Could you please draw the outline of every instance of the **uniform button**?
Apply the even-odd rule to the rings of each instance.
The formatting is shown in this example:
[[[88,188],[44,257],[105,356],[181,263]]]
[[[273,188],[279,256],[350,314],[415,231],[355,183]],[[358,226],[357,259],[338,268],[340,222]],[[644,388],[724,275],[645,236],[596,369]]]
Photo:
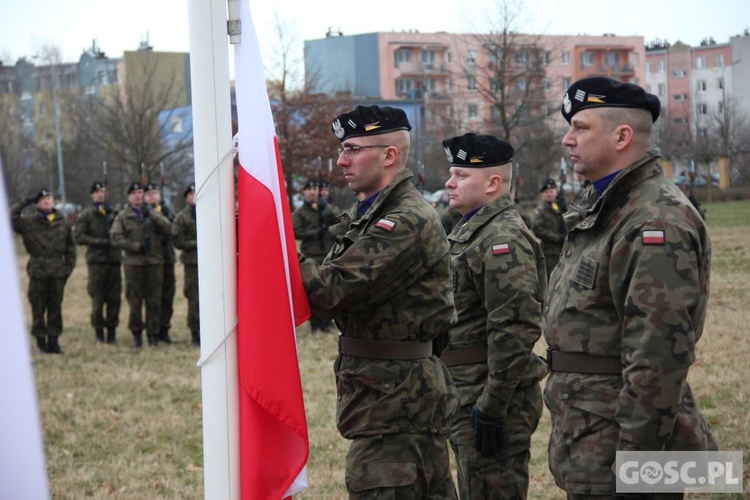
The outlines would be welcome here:
[[[566,394],[562,394],[561,397],[562,400],[568,400],[569,398],[569,394],[565,393]]]
[[[545,313],[549,312],[550,308],[548,305],[546,306],[545,307],[544,313],[545,311]]]
[[[390,388],[390,384],[389,383],[385,383],[384,386],[385,389],[389,389]]]
[[[572,255],[572,251],[571,250],[567,250],[565,254],[566,257],[570,257]]]

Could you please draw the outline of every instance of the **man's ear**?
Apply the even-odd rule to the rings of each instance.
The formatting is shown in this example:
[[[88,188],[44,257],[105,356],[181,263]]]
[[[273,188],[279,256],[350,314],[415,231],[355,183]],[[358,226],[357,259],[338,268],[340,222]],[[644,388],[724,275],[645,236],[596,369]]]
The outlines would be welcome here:
[[[492,194],[498,191],[502,186],[504,181],[501,174],[493,174],[488,177],[487,182],[486,194]]]
[[[617,151],[621,151],[625,149],[633,140],[634,133],[632,128],[630,125],[624,124],[617,127],[613,133],[615,137],[615,147]]]

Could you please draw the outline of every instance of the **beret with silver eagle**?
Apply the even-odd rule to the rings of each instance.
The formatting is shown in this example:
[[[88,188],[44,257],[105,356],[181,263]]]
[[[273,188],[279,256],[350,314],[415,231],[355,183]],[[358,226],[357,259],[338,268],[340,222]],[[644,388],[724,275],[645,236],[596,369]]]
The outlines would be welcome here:
[[[48,188],[43,188],[38,192],[34,198],[34,202],[36,203],[37,202],[43,198],[49,196],[51,196],[51,192]]]
[[[551,178],[546,178],[541,187],[540,192],[543,192],[548,189],[557,189],[557,185],[555,180]]]
[[[333,121],[331,128],[336,138],[340,141],[355,137],[379,135],[396,131],[407,130],[412,128],[404,111],[396,107],[372,105],[368,106],[361,105],[348,112],[340,115]]]
[[[442,142],[448,162],[453,166],[467,168],[483,168],[501,165],[511,161],[514,154],[514,148],[508,143],[490,135],[479,135],[472,133],[468,133],[461,136],[446,139]]]
[[[642,87],[631,83],[626,83],[604,77],[591,77],[579,80],[569,87],[563,98],[561,112],[566,121],[570,123],[572,117],[578,112],[585,109],[604,107],[614,107],[643,109],[650,112],[654,123],[658,118],[660,113],[660,101],[655,95],[647,93]]]
[[[194,192],[195,192],[195,183],[192,183],[188,185],[184,192],[183,197],[186,197],[189,193]]]
[[[97,191],[106,187],[104,183],[100,181],[96,181],[94,182],[93,182],[90,189],[90,193],[93,193]]]
[[[128,186],[127,193],[128,195],[137,190],[143,190],[143,185],[139,182],[137,181],[132,183]]]

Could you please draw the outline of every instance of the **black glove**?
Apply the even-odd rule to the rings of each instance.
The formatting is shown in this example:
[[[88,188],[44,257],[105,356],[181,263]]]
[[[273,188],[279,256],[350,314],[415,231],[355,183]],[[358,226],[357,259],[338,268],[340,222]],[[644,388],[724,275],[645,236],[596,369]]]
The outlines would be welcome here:
[[[494,455],[500,451],[503,439],[505,422],[505,418],[496,419],[492,419],[483,414],[475,404],[471,412],[471,418],[475,436],[475,446],[477,451],[484,455]]]
[[[142,242],[140,245],[140,249],[141,253],[145,255],[149,253],[150,248],[150,244],[147,240],[146,242]]]
[[[146,204],[142,206],[141,213],[144,218],[148,218],[150,215],[150,208],[148,204]]]

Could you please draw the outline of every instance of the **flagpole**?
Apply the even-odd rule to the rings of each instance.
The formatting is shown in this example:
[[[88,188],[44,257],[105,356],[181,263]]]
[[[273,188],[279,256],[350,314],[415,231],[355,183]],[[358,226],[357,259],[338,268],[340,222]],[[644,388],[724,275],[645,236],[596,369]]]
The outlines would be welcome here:
[[[217,170],[213,169],[232,148],[231,112],[227,30],[227,0],[189,0],[190,52],[194,143],[195,181],[199,190],[196,202],[197,214],[201,341],[202,354],[210,353],[223,342],[236,323],[236,243],[234,170],[231,156],[225,159]],[[237,351],[236,334],[232,333],[221,348],[202,367],[204,499],[236,499],[240,498]]]

